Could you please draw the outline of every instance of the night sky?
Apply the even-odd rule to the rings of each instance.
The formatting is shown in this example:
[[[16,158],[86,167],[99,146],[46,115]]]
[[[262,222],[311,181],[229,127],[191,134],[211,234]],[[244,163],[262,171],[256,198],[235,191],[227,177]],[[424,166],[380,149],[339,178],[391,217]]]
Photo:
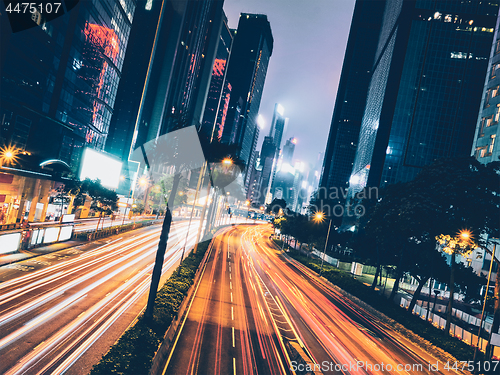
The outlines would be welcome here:
[[[264,136],[268,135],[275,103],[279,103],[285,108],[285,116],[290,118],[288,128],[283,138],[283,142],[294,135],[298,140],[293,159],[314,163],[319,152],[324,153],[331,121],[335,99],[354,7],[355,0],[225,0],[224,7],[231,28],[237,28],[240,13],[253,13],[266,14],[270,23],[274,39],[274,46],[269,65],[259,112],[265,119],[265,127],[261,132],[257,148],[259,152]]]

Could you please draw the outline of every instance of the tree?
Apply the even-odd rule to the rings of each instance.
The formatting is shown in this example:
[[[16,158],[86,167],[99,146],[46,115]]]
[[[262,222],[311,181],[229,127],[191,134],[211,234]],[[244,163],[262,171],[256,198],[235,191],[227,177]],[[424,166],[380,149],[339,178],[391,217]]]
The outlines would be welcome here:
[[[135,214],[141,214],[144,212],[145,208],[144,204],[141,202],[136,203],[132,204],[131,211]]]
[[[86,194],[92,198],[91,208],[98,213],[99,218],[96,229],[98,228],[102,215],[108,215],[117,209],[118,196],[115,191],[103,187],[99,179],[93,180],[86,178],[82,183],[79,194]]]
[[[162,211],[165,207],[167,203],[167,199],[170,195],[173,189],[174,175],[168,175],[166,176],[162,176],[159,180],[151,189],[149,194],[149,198],[153,203],[151,207],[158,211]],[[187,179],[181,177],[175,196],[173,205],[177,207],[183,204],[187,203]]]
[[[284,212],[286,208],[287,204],[285,200],[283,199],[278,198],[274,198],[272,202],[266,206],[266,210],[265,212],[269,214],[271,213],[277,215],[279,215],[280,211]]]
[[[451,321],[451,317],[454,298],[455,284],[455,273],[456,263],[455,259],[457,255],[464,256],[473,251],[478,245],[473,241],[471,233],[467,231],[463,231],[454,236],[446,235],[441,234],[435,238],[442,247],[442,251],[451,255],[450,272],[450,282],[449,280],[450,293],[447,310],[447,316],[445,328],[445,332],[449,333]]]

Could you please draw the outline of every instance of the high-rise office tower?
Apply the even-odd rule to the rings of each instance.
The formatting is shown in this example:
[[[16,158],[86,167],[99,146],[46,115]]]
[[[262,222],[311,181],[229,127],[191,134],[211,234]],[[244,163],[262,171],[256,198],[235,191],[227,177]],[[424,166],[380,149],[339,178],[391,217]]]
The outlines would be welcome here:
[[[258,201],[260,205],[264,204],[270,187],[272,170],[276,159],[277,148],[273,137],[269,136],[264,139],[260,155],[261,180],[260,184],[258,188],[259,190]]]
[[[372,76],[368,92],[349,189],[351,194],[367,186],[379,186],[412,180],[423,167],[442,157],[466,156],[470,153],[498,11],[498,3],[490,1],[414,1],[390,0],[386,2]]]
[[[342,189],[347,189],[353,165],[364,108],[373,66],[375,62],[375,55],[384,7],[384,1],[357,0],[355,6],[339,84],[333,114],[323,165],[323,169],[319,187],[326,188],[327,193],[331,188]]]
[[[489,64],[480,108],[472,150],[472,153],[480,163],[487,163],[500,160],[500,149],[498,141],[500,134],[500,126],[498,126],[500,118],[500,36],[499,31],[500,15],[499,15],[495,29]]]
[[[283,134],[285,129],[285,125],[284,108],[280,104],[276,103],[274,110],[273,117],[269,133],[269,137],[273,137],[276,148],[277,157],[279,155],[279,151],[281,148],[281,143]]]
[[[297,141],[296,138],[292,137],[288,139],[283,147],[282,156],[282,163],[284,164],[286,163],[291,165],[292,163],[293,155]]]
[[[231,59],[228,67],[227,78],[232,87],[226,121],[222,135],[222,141],[226,143],[235,143],[239,149],[239,156],[247,166],[246,187],[251,172],[252,156],[254,154],[259,131],[257,120],[267,70],[273,47],[273,38],[270,25],[266,15],[241,13],[231,53]]]
[[[113,135],[108,142],[107,149],[112,153],[121,157],[125,163],[132,151],[147,142],[171,131],[193,125],[200,129],[207,98],[223,20],[222,0],[205,0],[201,1],[179,0],[154,0],[140,3],[137,12],[142,22],[133,23],[131,41],[126,58],[126,64],[129,68],[124,72],[119,90],[122,99],[113,119]],[[121,186],[121,192],[129,189]]]
[[[65,2],[60,6],[68,12],[49,21],[50,15],[37,12],[31,14],[32,27],[21,31],[12,32],[5,11],[0,11],[1,28],[0,59],[1,63],[0,144],[10,144],[31,154],[23,165],[25,169],[36,169],[44,160],[55,159],[67,164],[74,173],[78,172],[82,149],[87,146],[100,150],[104,148],[121,73],[130,30],[133,20],[136,2],[132,0],[108,0],[105,7],[91,1],[80,1],[71,9],[66,8],[72,2]]]
[[[150,60],[156,53],[155,36],[158,28],[150,26],[157,24],[162,10],[162,1],[158,0],[146,3],[139,3],[134,14],[134,22],[130,33],[128,53],[125,55],[123,72],[118,89],[113,116],[112,115],[108,136],[105,147],[106,151],[121,159],[123,163],[122,175],[128,175],[128,161],[136,123],[138,116],[143,92],[148,83],[146,79]],[[130,178],[121,182],[119,192],[123,193],[129,189]],[[135,164],[132,168],[136,168]]]
[[[230,30],[227,24],[227,17],[224,15],[222,20],[219,40],[210,83],[209,91],[205,106],[202,125],[202,131],[207,138],[211,139],[213,133],[213,138],[220,140],[224,126],[228,108],[231,89],[231,85],[226,79],[227,68],[230,56],[230,52],[233,39],[233,34]]]

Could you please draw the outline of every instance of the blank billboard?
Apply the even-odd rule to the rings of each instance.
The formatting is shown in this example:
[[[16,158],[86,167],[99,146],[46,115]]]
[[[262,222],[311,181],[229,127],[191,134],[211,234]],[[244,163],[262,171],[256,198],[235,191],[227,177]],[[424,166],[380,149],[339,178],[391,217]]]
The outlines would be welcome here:
[[[81,181],[88,177],[92,180],[99,179],[102,185],[109,188],[114,189],[118,187],[122,165],[122,162],[116,160],[102,153],[87,147],[83,153],[80,176]]]

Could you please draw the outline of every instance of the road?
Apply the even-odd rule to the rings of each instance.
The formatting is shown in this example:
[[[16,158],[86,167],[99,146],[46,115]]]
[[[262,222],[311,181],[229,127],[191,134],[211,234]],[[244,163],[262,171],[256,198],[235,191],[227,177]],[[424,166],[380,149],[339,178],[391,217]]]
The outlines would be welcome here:
[[[193,299],[163,370],[164,374],[288,374],[308,365],[318,373],[373,374],[447,374],[444,365],[352,302],[347,300],[311,271],[297,262],[285,258],[273,245],[269,239],[272,229],[267,225],[253,226],[240,225],[229,230],[216,240]]]
[[[157,225],[57,252],[41,256],[0,268],[0,374],[59,374],[65,371],[69,374],[86,374],[138,315],[145,306],[161,227]],[[183,247],[187,240],[188,247],[194,243],[198,224],[194,222],[187,236],[187,222],[174,222],[163,267],[164,278],[178,265]]]

